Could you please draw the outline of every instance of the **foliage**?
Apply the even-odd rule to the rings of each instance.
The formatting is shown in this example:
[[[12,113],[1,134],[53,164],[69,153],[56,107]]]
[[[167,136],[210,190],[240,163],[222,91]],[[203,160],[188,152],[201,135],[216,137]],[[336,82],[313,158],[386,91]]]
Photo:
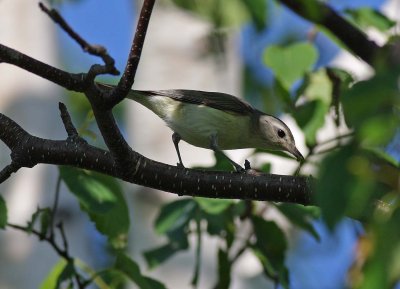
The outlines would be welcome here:
[[[293,173],[303,174],[306,164],[316,170],[315,203],[318,207],[305,207],[294,204],[270,204],[245,201],[192,198],[178,199],[162,206],[154,223],[154,230],[165,242],[143,253],[149,271],[163,265],[180,252],[187,250],[194,244],[195,254],[192,283],[195,288],[198,284],[201,271],[202,239],[207,235],[219,239],[218,252],[215,258],[217,265],[215,289],[230,288],[232,268],[245,251],[256,257],[263,269],[263,276],[284,288],[291,288],[290,271],[287,267],[286,258],[289,243],[283,229],[272,219],[265,219],[265,211],[273,209],[290,223],[319,241],[320,237],[313,226],[313,220],[321,218],[330,230],[334,231],[337,225],[347,216],[362,222],[365,232],[358,241],[357,256],[349,272],[349,288],[392,288],[400,279],[400,241],[399,162],[385,149],[399,132],[399,69],[390,65],[380,66],[375,70],[375,75],[367,80],[356,82],[348,72],[332,67],[316,67],[319,55],[313,39],[298,41],[265,47],[261,62],[273,72],[274,82],[268,88],[253,80],[245,82],[245,91],[273,91],[278,103],[277,110],[291,115],[303,133],[308,151],[305,161]],[[56,208],[38,208],[25,227],[7,223],[7,208],[4,200],[0,196],[0,228],[12,227],[34,235],[50,244],[61,258],[42,283],[41,288],[84,288],[93,283],[100,288],[120,288],[128,279],[141,288],[165,288],[164,284],[143,274],[139,264],[124,252],[130,225],[128,208],[120,184],[113,178],[91,172],[64,167],[59,167],[60,178],[80,204],[82,212],[87,214],[99,232],[107,238],[111,254],[115,259],[114,265],[97,272],[68,252],[67,240],[63,227],[54,225]],[[209,20],[216,29],[241,24],[249,20],[260,32],[267,25],[266,2],[262,0],[249,1],[233,0],[202,1],[172,0],[177,6]],[[352,22],[363,29],[373,27],[385,33],[396,24],[378,11],[366,8],[345,11]],[[350,133],[344,135],[334,135],[332,139],[321,140],[318,136],[327,120],[332,120],[337,128],[345,126]],[[85,107],[85,124],[80,132],[93,137],[93,132],[87,128],[92,116]],[[214,169],[227,169],[231,166],[217,154]],[[238,234],[246,223],[252,228],[244,238]],[[63,246],[56,243],[55,228],[59,229],[59,238],[63,240]],[[271,164],[261,164],[259,170],[270,172]],[[377,62],[383,63],[389,55],[381,55]],[[306,9],[315,9],[310,1]],[[283,153],[275,152],[277,156],[285,157]]]

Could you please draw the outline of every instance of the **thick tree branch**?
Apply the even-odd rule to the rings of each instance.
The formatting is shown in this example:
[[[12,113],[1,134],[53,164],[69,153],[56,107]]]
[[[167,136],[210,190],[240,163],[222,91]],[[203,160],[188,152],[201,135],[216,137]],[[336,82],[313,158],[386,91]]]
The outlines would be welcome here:
[[[330,31],[352,51],[353,53],[372,66],[374,65],[374,61],[379,52],[380,48],[376,43],[368,39],[367,35],[358,29],[327,5],[318,1],[309,2],[309,0],[278,0],[282,3],[302,17],[312,22],[320,25],[326,28]],[[314,9],[310,9],[311,6]]]
[[[130,182],[180,195],[231,199],[244,199],[264,201],[290,202],[306,205],[312,204],[312,180],[306,177],[264,174],[259,173],[243,174],[231,172],[196,170],[175,167],[151,160],[133,151],[125,157],[131,163],[132,171],[129,175],[116,165],[116,159],[108,152],[90,145],[83,141],[79,141],[75,138],[63,140],[50,140],[32,136],[7,116],[0,114],[0,139],[10,148],[12,161],[11,166],[16,166],[17,169],[12,169],[8,176],[1,178],[0,182],[4,181],[20,167],[31,167],[41,163],[60,165],[67,165],[99,172]]]
[[[218,198],[292,202],[306,205],[312,203],[312,188],[311,179],[306,177],[273,175],[255,173],[241,174],[230,172],[195,170],[175,167],[150,160],[132,150],[126,142],[119,129],[111,112],[112,106],[119,102],[128,91],[133,82],[140,56],[154,0],[145,0],[127,65],[123,76],[117,88],[111,94],[98,88],[94,82],[96,75],[105,71],[104,66],[94,65],[88,74],[71,74],[50,66],[5,46],[0,45],[0,62],[6,62],[15,65],[58,84],[68,89],[77,91],[84,92],[91,103],[99,128],[110,152],[92,146],[77,135],[69,116],[64,106],[60,105],[61,114],[68,136],[65,140],[52,140],[44,139],[31,135],[12,120],[0,113],[0,138],[11,150],[11,164],[5,167],[0,174],[0,182],[4,181],[21,167],[31,167],[41,163],[60,165],[67,165],[99,172],[133,183],[181,195]]]

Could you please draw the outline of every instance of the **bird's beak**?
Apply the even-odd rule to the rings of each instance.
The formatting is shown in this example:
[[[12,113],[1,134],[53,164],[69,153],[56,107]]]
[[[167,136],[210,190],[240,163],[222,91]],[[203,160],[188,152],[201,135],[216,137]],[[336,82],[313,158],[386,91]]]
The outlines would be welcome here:
[[[303,156],[298,149],[294,146],[293,147],[289,149],[289,152],[295,156],[297,160],[297,161],[302,162],[304,161],[304,157]]]

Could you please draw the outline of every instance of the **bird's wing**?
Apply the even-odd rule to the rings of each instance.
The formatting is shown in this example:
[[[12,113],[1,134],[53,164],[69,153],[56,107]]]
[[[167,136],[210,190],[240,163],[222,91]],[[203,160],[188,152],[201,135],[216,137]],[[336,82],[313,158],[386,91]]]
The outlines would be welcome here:
[[[135,99],[135,94],[146,96],[156,95],[157,96],[163,96],[168,97],[175,100],[183,102],[188,103],[207,106],[212,108],[229,112],[243,115],[247,115],[256,111],[251,105],[244,101],[243,101],[236,97],[229,94],[217,92],[212,92],[193,90],[170,90],[148,91],[132,90],[131,92],[132,96],[127,96],[130,98]],[[110,89],[114,87],[114,85],[112,85],[101,83],[96,84],[103,88]]]
[[[179,101],[198,105],[202,105],[210,107],[216,109],[239,114],[246,115],[255,111],[255,109],[249,104],[245,102],[234,96],[228,94],[216,92],[211,92],[192,90],[163,90],[159,91],[136,91],[137,93],[152,96],[150,95],[164,96]]]

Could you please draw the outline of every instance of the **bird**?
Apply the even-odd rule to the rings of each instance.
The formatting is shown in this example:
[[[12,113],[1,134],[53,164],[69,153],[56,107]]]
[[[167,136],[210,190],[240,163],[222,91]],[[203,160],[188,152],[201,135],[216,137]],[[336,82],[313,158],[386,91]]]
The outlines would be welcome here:
[[[182,140],[194,146],[209,149],[225,156],[238,172],[245,171],[242,167],[227,156],[222,150],[229,150],[249,148],[256,148],[270,150],[279,150],[289,152],[299,161],[304,161],[303,156],[297,148],[292,132],[286,124],[278,118],[256,109],[248,103],[232,95],[224,93],[194,90],[176,89],[172,90],[132,90],[128,93],[127,98],[136,101],[150,110],[163,120],[173,132],[172,139],[179,161],[178,165],[184,167],[179,148],[179,142]],[[113,85],[98,83],[101,88],[108,90],[113,89]]]

